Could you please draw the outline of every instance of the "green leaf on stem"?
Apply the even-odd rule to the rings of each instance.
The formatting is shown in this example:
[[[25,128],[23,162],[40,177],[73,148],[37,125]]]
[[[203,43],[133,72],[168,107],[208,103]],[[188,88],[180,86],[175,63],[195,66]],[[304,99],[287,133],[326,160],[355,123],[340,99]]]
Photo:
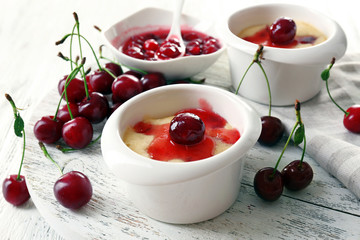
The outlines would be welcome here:
[[[327,81],[329,79],[330,75],[330,70],[328,69],[326,69],[322,71],[321,76],[322,80]]]
[[[300,125],[296,130],[294,134],[294,141],[295,145],[298,145],[303,142],[305,134],[305,131],[304,124],[300,124]]]
[[[24,122],[20,115],[18,113],[15,118],[14,125],[14,127],[15,135],[19,137],[22,137],[22,132],[24,128]]]

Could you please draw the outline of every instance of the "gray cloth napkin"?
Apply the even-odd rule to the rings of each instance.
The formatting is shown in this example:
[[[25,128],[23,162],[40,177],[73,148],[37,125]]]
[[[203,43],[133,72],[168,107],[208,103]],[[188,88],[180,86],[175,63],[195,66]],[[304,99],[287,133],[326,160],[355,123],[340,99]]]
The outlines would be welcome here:
[[[307,142],[306,152],[326,170],[340,181],[360,199],[360,134],[351,133],[343,125],[344,113],[332,103],[326,91],[325,82],[323,82],[323,87],[318,95],[312,99],[301,104],[301,113],[302,119],[305,125]],[[355,104],[360,104],[360,55],[345,55],[343,58],[337,61],[331,70],[329,81],[329,87],[331,94],[335,100],[342,108],[346,109]],[[292,129],[296,121],[294,106],[287,107],[273,107],[272,114],[282,120],[288,131]],[[248,101],[259,113],[261,116],[268,114],[268,106]]]

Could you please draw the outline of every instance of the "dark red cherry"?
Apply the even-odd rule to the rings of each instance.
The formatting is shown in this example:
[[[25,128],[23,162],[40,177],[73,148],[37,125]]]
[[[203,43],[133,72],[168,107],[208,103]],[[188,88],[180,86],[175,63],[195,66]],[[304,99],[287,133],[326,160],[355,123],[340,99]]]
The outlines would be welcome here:
[[[173,38],[175,39],[170,39],[166,41],[163,42],[158,49],[158,50],[156,53],[156,54],[158,58],[163,60],[175,58],[181,55],[180,45],[177,39]]]
[[[155,72],[157,73],[150,73],[146,74],[142,77],[140,81],[141,81],[143,91],[144,91],[161,86],[165,85],[166,84],[166,80],[163,74],[161,73]]]
[[[271,146],[274,145],[279,142],[283,135],[285,130],[284,126],[281,121],[281,120],[275,117],[271,116],[265,116],[261,117],[262,124],[262,128],[260,136],[258,140],[259,143],[267,146]]]
[[[70,147],[76,149],[81,149],[85,147],[91,142],[93,135],[93,128],[89,120],[83,117],[77,117],[67,122],[63,125],[62,132],[62,136],[66,144]]]
[[[134,96],[142,92],[142,85],[139,79],[132,75],[122,74],[113,82],[112,87],[113,98],[112,98],[114,103],[120,102],[124,102]]]
[[[84,117],[88,119],[90,122],[95,124],[101,122],[107,117],[109,109],[109,105],[108,101],[106,97],[100,93],[96,92],[91,92],[93,93],[89,94],[89,98],[86,98],[81,102],[78,104],[79,115]]]
[[[300,160],[295,160],[290,163],[286,166],[284,167],[281,173],[283,177],[284,184],[287,189],[295,191],[303,189],[308,186],[311,182],[313,178],[313,171],[311,167],[308,163],[303,161],[300,165]]]
[[[93,91],[98,92],[104,94],[110,94],[111,92],[111,86],[114,80],[114,79],[109,73],[104,70],[103,71],[99,70],[97,70],[90,75],[89,76],[89,82],[93,90]]]
[[[113,112],[119,107],[123,104],[121,103],[115,103],[117,104],[113,104],[110,108],[108,115],[109,118]]]
[[[184,145],[190,145],[198,143],[203,140],[205,131],[205,126],[204,122],[200,118],[200,117],[192,113],[185,112],[178,114],[171,120],[170,125],[169,132],[171,140],[176,143]]]
[[[104,67],[109,70],[113,72],[112,73],[116,76],[118,76],[122,74],[123,72],[122,67],[118,64],[110,62],[108,63],[106,63]]]
[[[141,74],[141,73],[134,70],[129,70],[124,73],[125,74],[132,75],[139,79],[140,80],[142,78],[143,74]]]
[[[260,169],[255,175],[254,180],[254,189],[257,195],[261,198],[268,201],[274,201],[278,199],[281,195],[282,194],[284,185],[281,173],[280,172],[276,170],[274,175],[274,168],[268,167]]]
[[[52,116],[43,116],[42,118],[35,123],[33,131],[36,138],[40,141],[49,144],[53,143],[57,141],[61,138],[62,134],[61,133],[63,125],[63,122],[59,119],[54,120],[53,118],[55,118]]]
[[[354,105],[347,109],[348,115],[344,115],[343,123],[346,128],[350,131],[354,133],[360,133],[360,105]]]
[[[58,202],[63,206],[70,209],[79,209],[90,201],[93,192],[91,183],[87,176],[80,172],[76,171],[73,171],[66,173],[59,178],[55,183],[53,188],[54,194]]]
[[[77,78],[73,78],[75,79],[72,79],[67,88],[67,97],[69,102],[77,103],[78,102],[82,101],[82,100],[86,95],[85,90],[84,81]],[[66,80],[67,76],[65,76],[59,81],[58,86],[58,91],[60,95],[63,93]],[[63,98],[65,100],[66,100],[65,95],[64,93]]]
[[[57,118],[61,120],[64,123],[70,120],[72,120],[71,119],[68,108],[67,104],[64,104],[63,106],[59,108],[57,115]],[[69,103],[69,105],[73,118],[79,116],[78,105],[74,103]]]
[[[18,175],[14,174],[15,175],[11,175],[8,177],[3,181],[2,190],[5,200],[15,206],[18,206],[23,204],[30,198],[30,194],[29,194],[24,176],[20,175],[20,179],[16,179]]]
[[[269,35],[272,42],[276,44],[285,44],[291,42],[294,38],[296,34],[296,30],[297,28],[295,23],[291,18],[284,17],[280,18],[279,18],[270,26],[269,31]]]

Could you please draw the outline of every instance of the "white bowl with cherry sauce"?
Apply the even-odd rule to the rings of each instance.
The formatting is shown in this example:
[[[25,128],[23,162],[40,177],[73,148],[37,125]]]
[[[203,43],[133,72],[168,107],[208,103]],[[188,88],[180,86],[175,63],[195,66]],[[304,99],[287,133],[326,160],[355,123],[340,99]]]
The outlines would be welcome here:
[[[210,54],[206,54],[187,56],[166,60],[152,61],[139,59],[129,56],[122,51],[122,46],[131,36],[135,36],[147,32],[158,31],[161,29],[169,29],[172,22],[172,12],[166,10],[155,8],[145,8],[129,16],[107,28],[103,33],[103,37],[106,44],[112,51],[119,62],[123,65],[149,72],[160,72],[164,74],[167,79],[184,79],[195,75],[204,71],[212,65],[221,55],[224,52],[225,48],[212,28],[211,24],[191,16],[183,14],[181,16],[181,30],[194,30],[214,37],[219,40],[221,47],[219,50]]]
[[[272,96],[272,103],[279,106],[292,105],[296,99],[302,102],[312,98],[321,90],[322,82],[320,75],[322,71],[330,62],[333,56],[338,60],[344,55],[347,45],[346,37],[341,27],[333,20],[327,16],[317,11],[307,7],[289,4],[262,4],[238,10],[227,16],[219,26],[220,35],[227,47],[233,88],[237,89],[239,83],[245,71],[251,62],[258,47],[258,45],[238,37],[237,34],[244,29],[253,25],[264,24],[270,24],[280,17],[289,17],[297,21],[302,21],[312,25],[323,33],[327,39],[322,43],[309,47],[292,49],[290,48],[264,47],[262,64],[269,79]],[[268,91],[264,76],[259,67],[255,64],[248,72],[239,90],[239,94],[253,101],[265,104],[269,103]]]
[[[245,154],[251,149],[256,142],[260,134],[261,126],[260,118],[253,109],[246,104],[239,96],[225,90],[211,86],[192,84],[180,84],[160,87],[147,91],[132,98],[119,107],[111,116],[106,123],[102,134],[101,147],[104,160],[107,165],[120,181],[124,181],[127,185],[128,196],[137,208],[146,215],[157,220],[169,223],[184,224],[199,222],[214,218],[228,209],[234,202],[238,196],[245,158]],[[200,160],[189,162],[167,162],[152,159],[134,152],[125,144],[122,138],[127,128],[142,120],[146,117],[159,118],[170,116],[183,109],[192,108],[198,108],[200,103],[205,101],[210,105],[212,110],[224,118],[231,126],[239,131],[241,136],[231,147],[216,155]]]

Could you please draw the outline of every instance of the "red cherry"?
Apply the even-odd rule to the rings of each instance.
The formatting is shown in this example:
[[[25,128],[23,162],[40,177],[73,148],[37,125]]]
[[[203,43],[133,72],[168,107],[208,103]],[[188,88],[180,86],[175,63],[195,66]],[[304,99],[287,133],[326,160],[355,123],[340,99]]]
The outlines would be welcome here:
[[[117,104],[113,104],[110,108],[108,115],[109,118],[113,112],[119,107],[123,104],[121,103],[115,103]]]
[[[159,46],[158,42],[154,39],[149,39],[145,41],[143,45],[143,48],[146,52],[146,50],[155,51],[157,50]]]
[[[179,56],[180,56],[181,52],[180,50],[180,46],[179,42],[174,39],[170,39],[168,40],[163,42],[156,53],[159,59],[163,59],[163,60],[175,58]]]
[[[220,44],[217,39],[212,38],[208,38],[205,42],[203,46],[203,54],[209,54],[215,52],[221,48]]]
[[[89,94],[89,99],[85,98],[81,103],[80,102],[78,107],[79,111],[79,115],[84,117],[88,119],[91,123],[99,123],[101,122],[107,117],[109,109],[109,105],[108,101],[106,97],[100,93],[96,92],[92,92],[94,93]]]
[[[2,189],[3,195],[6,201],[7,201],[15,206],[17,206],[21,205],[27,201],[30,197],[27,187],[26,183],[25,178],[24,176],[20,175],[20,179],[16,179],[18,175],[10,175],[10,176],[6,178],[3,182]]]
[[[127,74],[128,75],[132,75],[136,77],[136,78],[140,80],[142,77],[144,75],[139,72],[133,70],[129,70],[125,72],[124,75]]]
[[[354,133],[360,133],[360,105],[354,105],[347,109],[348,115],[344,115],[343,123],[346,128],[350,131]]]
[[[297,28],[295,23],[291,18],[283,17],[278,19],[270,26],[269,31],[269,35],[272,42],[276,44],[286,44],[292,41],[294,38],[296,34],[296,30]]]
[[[205,131],[205,126],[204,122],[200,118],[200,117],[192,113],[185,112],[178,114],[171,120],[170,124],[169,133],[172,141],[176,143],[186,145],[190,145],[198,143],[203,140]]]
[[[281,195],[283,191],[283,187],[284,185],[281,173],[280,172],[276,170],[274,175],[273,176],[274,168],[269,167],[268,167],[260,169],[255,175],[254,180],[254,189],[257,195],[261,198],[268,201],[274,201],[278,199]]]
[[[86,175],[80,172],[76,171],[72,171],[63,175],[55,182],[54,187],[54,194],[58,202],[63,206],[70,209],[78,209],[80,208],[89,202],[92,196],[92,192],[93,192],[91,183]]]
[[[71,119],[68,108],[67,103],[60,108],[59,109],[57,114],[57,118],[61,120],[64,123],[70,120],[72,120]],[[79,114],[78,105],[74,103],[69,103],[69,106],[72,114],[74,118],[78,116],[79,116]]]
[[[62,121],[58,119],[54,120],[52,116],[44,116],[39,120],[35,123],[33,131],[36,138],[40,141],[49,144],[53,143],[57,141],[61,138],[61,133],[63,125]]]
[[[202,44],[202,40],[200,39],[195,39],[191,41],[186,45],[186,53],[190,55],[200,55],[202,52],[203,45]]]
[[[97,70],[90,75],[89,76],[89,82],[93,90],[93,91],[98,92],[104,94],[110,94],[111,92],[111,86],[114,80],[114,79],[109,73],[104,70],[103,71],[99,70]]]
[[[62,132],[62,136],[66,144],[70,147],[71,147],[75,149],[81,149],[85,147],[91,142],[93,135],[93,128],[89,120],[83,117],[77,117],[67,122],[63,125]]]
[[[122,74],[123,72],[122,67],[118,64],[110,62],[108,63],[106,63],[104,67],[109,70],[113,72],[112,73],[116,76],[118,76]]]
[[[163,74],[159,73],[148,73],[143,76],[140,81],[141,81],[143,91],[144,91],[161,86],[165,85],[166,84],[166,80]]]
[[[311,167],[308,163],[303,161],[300,165],[300,160],[295,160],[290,163],[286,166],[284,168],[281,173],[283,177],[284,184],[287,189],[296,191],[299,190],[303,189],[308,186],[311,182],[313,178],[313,171]]]
[[[124,102],[134,96],[142,92],[142,87],[141,82],[137,78],[132,75],[129,75],[123,74],[117,78],[112,84],[113,100],[114,103],[120,102]]]
[[[84,83],[84,81],[77,78],[73,78],[75,79],[72,79],[67,88],[67,97],[69,102],[77,103],[78,102],[82,101],[82,100],[86,95]],[[67,76],[65,76],[59,81],[58,86],[58,91],[60,95],[63,93],[65,84],[66,82]],[[63,98],[65,100],[66,100],[65,95],[64,93]]]
[[[261,118],[262,124],[262,128],[260,136],[258,140],[259,143],[265,145],[270,146],[274,145],[279,142],[282,137],[284,133],[285,129],[280,119],[277,118],[272,116],[264,116],[262,117]]]

